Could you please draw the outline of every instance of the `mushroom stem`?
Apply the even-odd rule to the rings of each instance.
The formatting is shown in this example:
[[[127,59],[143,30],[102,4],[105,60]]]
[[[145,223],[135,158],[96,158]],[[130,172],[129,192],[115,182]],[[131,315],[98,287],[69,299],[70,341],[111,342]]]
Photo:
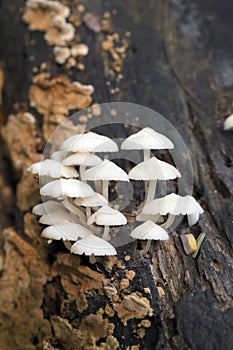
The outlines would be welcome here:
[[[145,190],[146,190],[146,194],[145,203],[147,203],[151,202],[154,198],[155,191],[157,182],[156,180],[150,180],[149,183],[148,182]]]
[[[160,226],[166,229],[170,228],[172,225],[175,219],[175,215],[169,214],[167,220]]]
[[[66,195],[63,201],[64,206],[73,213],[77,215],[80,218],[81,222],[85,223],[86,225],[86,218],[85,214],[70,201],[69,197],[66,197]]]
[[[95,186],[96,192],[101,194],[102,192],[101,182],[97,180],[98,181],[93,182],[95,183]]]
[[[149,250],[151,244],[151,240],[147,240],[147,242],[145,246],[141,251],[142,256],[143,255],[146,255]]]
[[[86,180],[83,180],[83,177],[86,167],[85,165],[80,165],[79,170],[80,176],[80,180],[85,183],[86,183]]]
[[[110,236],[109,238],[109,227],[107,224],[104,228],[104,233],[103,231],[102,239],[107,240],[109,240]]]
[[[96,256],[95,258],[94,254],[91,254],[89,257],[89,262],[92,264],[96,263]]]
[[[150,149],[148,150],[149,149],[144,149],[143,152],[144,157],[144,161],[148,160],[149,158],[150,160],[150,151],[151,153]]]
[[[86,207],[86,215],[87,221],[88,219],[91,215],[91,207]]]
[[[102,193],[104,197],[108,200],[108,185],[109,181],[107,180],[103,180],[102,189]]]

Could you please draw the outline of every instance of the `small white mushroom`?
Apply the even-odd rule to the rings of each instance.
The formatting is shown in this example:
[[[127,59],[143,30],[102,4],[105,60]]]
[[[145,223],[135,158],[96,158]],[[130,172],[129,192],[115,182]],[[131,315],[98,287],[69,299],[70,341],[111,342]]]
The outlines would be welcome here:
[[[98,193],[95,193],[94,195],[84,198],[76,198],[74,201],[75,204],[81,206],[90,207],[94,207],[103,206],[108,204],[108,202],[105,197]]]
[[[88,229],[79,224],[70,222],[68,223],[62,223],[54,225],[48,227],[43,230],[41,236],[45,238],[55,240],[72,241],[76,241],[80,238],[84,238],[88,236],[88,235],[92,235],[92,232]]]
[[[56,180],[49,183],[43,186],[40,190],[40,194],[43,196],[49,196],[53,198],[61,199],[65,200],[63,202],[64,206],[75,214],[78,215],[81,221],[84,222],[86,221],[86,217],[82,211],[74,205],[70,199],[71,198],[81,197],[82,198],[90,196],[95,193],[89,185],[78,180],[72,179],[59,179],[61,180]]]
[[[76,221],[76,218],[63,207],[63,208],[58,209],[55,211],[49,212],[45,214],[42,215],[39,220],[39,223],[47,225],[53,225],[60,224],[66,222],[72,222]]]
[[[110,239],[109,238],[109,226],[119,226],[127,224],[127,220],[125,216],[120,212],[108,206],[103,206],[98,210],[88,219],[87,223],[90,225],[94,223],[94,222],[98,225],[104,226],[104,230],[102,238],[106,240]]]
[[[165,215],[169,214],[169,218],[163,225],[164,229],[170,227],[174,221],[175,215],[185,215],[202,214],[203,210],[200,205],[193,196],[187,195],[183,197],[173,193],[161,198],[155,199],[151,202],[145,205],[142,211],[143,214],[156,214]]]
[[[110,256],[115,255],[117,254],[115,249],[110,243],[105,241],[105,240],[98,237],[94,235],[90,235],[78,241],[72,245],[71,249],[71,253],[77,254],[81,255],[84,254],[88,256],[106,256],[104,255]]]
[[[47,213],[56,211],[64,208],[62,204],[59,202],[51,200],[48,200],[48,201],[41,203],[38,204],[33,207],[32,212],[34,214],[40,216],[47,214]]]
[[[30,166],[27,170],[33,174],[33,175],[44,176],[48,176],[52,178],[58,178],[62,177],[67,178],[75,178],[79,175],[76,169],[71,167],[65,166],[60,162],[55,160],[50,159],[46,159],[46,160],[35,163]]]
[[[86,207],[86,215],[87,219],[90,217],[91,213],[91,207],[96,207],[103,206],[108,204],[108,202],[105,197],[98,193],[94,193],[92,196],[84,198],[77,198],[74,200],[74,204],[78,206],[82,206]]]
[[[62,145],[62,150],[66,151],[67,152],[116,152],[118,151],[118,147],[116,143],[108,137],[94,133],[95,132],[89,132],[85,134],[79,134],[72,136],[65,141]]]
[[[94,192],[92,188],[87,184],[75,179],[58,179],[60,180],[55,180],[43,186],[40,190],[40,194],[43,196],[48,196],[59,199],[63,199],[67,196],[71,198],[81,197],[82,198],[90,196],[94,194]]]
[[[83,182],[83,174],[85,170],[86,167],[94,166],[101,163],[102,161],[102,159],[94,154],[87,152],[78,152],[71,155],[64,159],[63,164],[67,166],[71,166],[78,165],[80,166],[80,178]]]
[[[232,130],[233,128],[233,114],[229,115],[231,116],[228,116],[224,122],[224,130]]]
[[[83,175],[83,179],[86,180],[96,181],[101,180],[103,184],[103,188],[102,193],[104,197],[108,200],[108,184],[110,180],[119,181],[129,181],[127,173],[121,168],[114,163],[110,161],[105,159],[102,163],[85,171]]]
[[[148,181],[149,183],[148,189],[146,189],[146,198],[145,203],[150,202],[154,197],[155,190],[156,186],[156,180],[171,180],[181,176],[180,172],[173,166],[165,162],[160,160],[155,157],[149,159],[136,165],[128,174],[130,179]]]
[[[64,157],[64,152],[60,151],[56,151],[52,153],[50,157],[52,160],[55,160],[59,162],[62,162]],[[65,163],[64,165],[66,165]]]
[[[150,150],[163,149],[172,149],[175,147],[174,146],[170,139],[165,136],[162,134],[157,132],[151,128],[147,127],[145,127],[138,132],[130,136],[124,140],[121,146],[121,149],[128,150],[143,150],[144,152],[144,161],[150,158]]]
[[[147,240],[147,243],[145,247],[142,252],[142,254],[146,254],[148,252],[151,242],[151,240],[168,240],[169,238],[168,233],[160,226],[156,224],[150,220],[149,220],[136,227],[131,233],[131,237],[134,238],[142,240]]]

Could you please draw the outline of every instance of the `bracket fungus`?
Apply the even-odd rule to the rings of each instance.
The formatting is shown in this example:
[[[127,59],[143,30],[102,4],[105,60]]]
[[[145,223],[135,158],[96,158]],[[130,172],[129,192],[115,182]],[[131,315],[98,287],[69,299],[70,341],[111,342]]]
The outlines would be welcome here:
[[[142,208],[138,208],[136,215],[136,221],[141,222],[131,231],[131,237],[136,239],[147,240],[146,246],[141,252],[145,254],[148,250],[152,240],[167,240],[169,236],[166,230],[171,228],[175,215],[187,215],[189,226],[196,224],[203,210],[196,200],[190,195],[182,197],[174,193],[169,194],[162,198],[156,198],[156,182],[172,180],[181,177],[180,171],[172,165],[150,155],[150,150],[171,149],[175,147],[169,138],[147,127],[125,139],[121,144],[121,148],[127,150],[144,150],[144,161],[138,164],[127,173],[120,167],[112,161],[105,159],[105,153],[118,151],[118,144],[109,137],[92,132],[74,135],[65,140],[57,151],[53,152],[50,158],[37,163],[30,166],[28,170],[41,179],[43,185],[39,191],[45,201],[33,207],[33,214],[41,216],[40,222],[49,226],[43,230],[42,236],[50,240],[62,240],[71,253],[89,256],[91,262],[95,262],[95,256],[116,255],[117,253],[111,242],[112,237],[109,233],[110,227],[126,225],[128,216],[122,212],[112,208],[109,201],[108,190],[109,181],[130,181],[130,179],[143,181],[147,184]],[[101,232],[98,226],[105,227],[100,238]],[[103,157],[98,155],[103,153]]]

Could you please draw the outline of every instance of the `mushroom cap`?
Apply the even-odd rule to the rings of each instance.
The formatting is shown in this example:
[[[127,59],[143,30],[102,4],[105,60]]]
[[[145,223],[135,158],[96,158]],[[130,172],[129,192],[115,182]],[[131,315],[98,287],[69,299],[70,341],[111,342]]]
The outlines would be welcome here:
[[[135,166],[128,174],[130,179],[139,180],[149,181],[152,180],[171,180],[181,176],[180,172],[173,166],[168,163],[165,162],[160,160],[155,157],[150,158],[150,159],[140,163]]]
[[[173,193],[169,194],[164,197],[156,199],[145,205],[142,211],[143,214],[157,214],[166,215],[169,213],[175,215],[183,215],[197,213],[202,214],[203,210],[200,205],[195,199],[193,196],[187,195],[183,197]]]
[[[48,200],[48,201],[41,203],[38,204],[33,207],[32,212],[34,214],[40,216],[44,215],[50,212],[53,212],[60,209],[64,208],[63,204],[62,204],[59,202],[51,200]]]
[[[228,116],[224,122],[224,130],[232,130],[233,128],[233,114],[229,115],[231,116]]]
[[[169,238],[168,233],[160,226],[156,224],[150,220],[149,220],[136,227],[131,233],[131,237],[134,238],[142,240],[168,240]]]
[[[79,175],[76,169],[66,166],[65,166],[60,162],[56,160],[50,159],[46,159],[46,160],[32,164],[28,169],[33,175],[45,176],[49,176],[52,178],[58,178],[62,177],[69,178],[75,178]]]
[[[64,159],[63,164],[67,166],[77,165],[90,166],[94,166],[101,163],[102,161],[102,159],[96,155],[88,152],[79,152],[74,154],[73,154]]]
[[[90,196],[94,194],[93,190],[89,185],[78,180],[72,179],[58,179],[60,180],[55,180],[43,186],[40,190],[40,194],[44,196],[49,196],[55,198],[63,199],[65,195],[72,198],[76,197],[80,197],[82,198]]]
[[[65,222],[73,222],[74,220],[74,216],[72,216],[65,208],[63,209],[59,209],[55,211],[47,213],[41,216],[39,220],[39,223],[47,225],[52,225],[61,224]]]
[[[96,256],[103,256],[107,255],[109,256],[118,254],[117,253],[115,249],[111,244],[104,240],[94,235],[90,235],[73,244],[71,248],[71,253],[82,255],[83,254],[89,256],[93,254]]]
[[[154,149],[172,149],[175,147],[174,146],[170,139],[165,136],[162,134],[157,132],[151,128],[147,127],[145,127],[138,132],[130,136],[124,140],[121,146],[121,149],[129,150]]]
[[[75,241],[79,239],[80,238],[84,238],[93,233],[88,229],[79,224],[75,223],[60,223],[62,224],[52,225],[48,227],[43,230],[41,236],[48,239],[58,240],[63,239],[61,240]]]
[[[189,226],[192,226],[196,224],[199,220],[199,215],[201,214],[197,213],[194,213],[187,215],[188,223]]]
[[[64,152],[62,151],[56,151],[52,153],[50,157],[52,160],[55,160],[59,162],[62,162],[64,157]],[[62,163],[65,165],[67,164]]]
[[[88,220],[88,225],[90,225],[95,222],[97,225],[112,226],[118,226],[127,224],[127,220],[125,216],[120,212],[108,206],[103,206],[93,214],[92,214]]]
[[[65,141],[62,145],[62,150],[64,150],[68,152],[114,152],[118,151],[118,147],[116,143],[108,137],[94,133],[95,132],[89,132],[85,134],[79,134],[72,136]]]
[[[107,205],[108,203],[107,199],[102,195],[98,193],[94,193],[92,196],[84,198],[76,198],[74,201],[75,204],[79,206],[90,207],[95,207]]]
[[[83,180],[90,180],[94,181],[98,180],[102,180],[129,181],[129,179],[127,173],[121,168],[114,163],[110,161],[105,159],[101,164],[95,166],[85,171],[83,175]]]

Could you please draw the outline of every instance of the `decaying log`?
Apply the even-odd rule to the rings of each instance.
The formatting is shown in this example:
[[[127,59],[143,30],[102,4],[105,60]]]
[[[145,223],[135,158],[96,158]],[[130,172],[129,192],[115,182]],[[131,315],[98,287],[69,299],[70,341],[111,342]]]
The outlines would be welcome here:
[[[233,32],[232,17],[233,3],[226,1],[177,0],[141,1],[82,1],[83,6],[77,1],[61,1],[69,6],[80,41],[86,43],[90,51],[88,56],[76,63],[79,67],[74,68],[72,59],[64,65],[56,65],[52,48],[45,41],[44,32],[32,31],[22,19],[25,8],[25,1],[2,0],[0,4],[0,19],[1,27],[0,54],[5,80],[2,99],[4,115],[1,119],[1,139],[0,178],[1,188],[0,311],[0,348],[4,350],[23,349],[133,349],[232,349],[233,303],[232,297],[233,283],[232,260],[233,231],[232,176],[232,133],[223,131],[223,121],[232,111],[233,70],[232,65],[233,49],[231,43]],[[137,252],[135,242],[118,249],[118,256],[93,265],[86,259],[68,254],[62,244],[47,245],[40,236],[41,228],[30,208],[39,201],[36,181],[26,171],[27,166],[39,160],[45,144],[52,130],[72,112],[90,105],[92,101],[98,103],[117,101],[132,102],[150,107],[165,116],[178,130],[190,152],[194,174],[194,195],[206,211],[192,232],[197,237],[202,231],[207,235],[196,260],[185,254],[179,236],[174,233],[166,243],[152,244],[149,255],[142,259]],[[72,81],[94,86],[95,92],[78,87],[73,88]],[[115,33],[124,54],[113,51],[116,39],[109,39]],[[183,223],[182,234],[191,232]],[[82,123],[76,127],[83,131],[86,127]],[[88,13],[83,24],[82,13]]]

